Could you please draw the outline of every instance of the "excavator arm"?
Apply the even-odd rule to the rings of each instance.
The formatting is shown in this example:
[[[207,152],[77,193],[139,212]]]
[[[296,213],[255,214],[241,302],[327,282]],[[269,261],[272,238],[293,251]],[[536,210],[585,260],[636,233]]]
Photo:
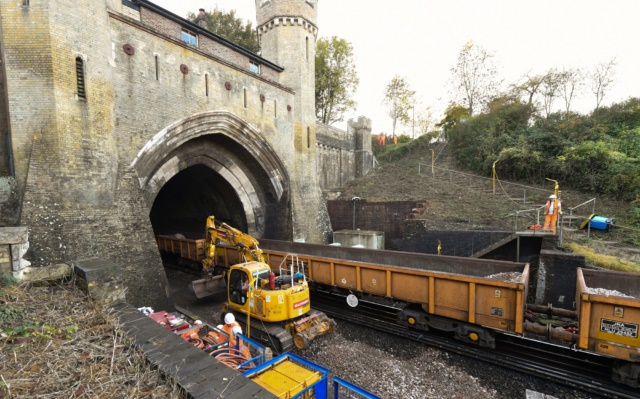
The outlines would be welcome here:
[[[216,275],[215,253],[216,245],[223,243],[233,246],[243,257],[245,262],[252,261],[264,262],[264,258],[262,250],[258,247],[259,243],[255,238],[225,223],[220,223],[216,221],[214,216],[209,216],[206,221],[205,236],[205,258],[202,262],[205,277],[201,279],[193,281],[190,286],[191,291],[199,298],[209,297],[225,290],[224,276],[221,274]]]
[[[255,261],[264,262],[263,251],[258,247],[259,242],[253,237],[240,231],[236,228],[232,227],[225,223],[217,223],[214,216],[208,216],[206,223],[206,255],[203,261],[203,269],[209,273],[215,264],[215,246],[219,243],[225,243],[235,247],[239,253],[243,255],[245,261]]]

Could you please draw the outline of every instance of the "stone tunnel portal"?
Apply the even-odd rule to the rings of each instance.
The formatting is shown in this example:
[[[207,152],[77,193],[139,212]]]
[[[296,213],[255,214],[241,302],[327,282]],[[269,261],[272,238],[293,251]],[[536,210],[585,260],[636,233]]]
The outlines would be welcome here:
[[[188,238],[203,238],[205,220],[210,215],[214,215],[217,221],[224,222],[244,232],[248,231],[246,215],[239,197],[232,185],[220,175],[205,165],[199,164],[185,169],[173,177],[165,184],[156,197],[150,213],[150,219],[155,235],[171,235],[179,233]]]
[[[289,197],[289,184],[286,171],[275,152],[253,127],[232,114],[224,112],[208,112],[190,117],[175,123],[157,134],[140,152],[131,166],[136,170],[150,210],[149,217],[155,234],[170,235],[180,233],[189,238],[203,238],[206,219],[209,215],[257,238],[290,239],[291,223]]]

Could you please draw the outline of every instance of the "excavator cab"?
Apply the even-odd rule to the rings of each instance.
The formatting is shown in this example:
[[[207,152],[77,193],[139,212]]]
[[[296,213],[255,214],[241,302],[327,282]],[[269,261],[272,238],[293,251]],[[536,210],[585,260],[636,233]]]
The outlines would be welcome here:
[[[229,274],[229,282],[228,286],[229,290],[229,295],[228,297],[229,301],[241,306],[245,305],[248,298],[249,287],[250,285],[249,280],[249,276],[246,270],[240,269],[232,269]]]

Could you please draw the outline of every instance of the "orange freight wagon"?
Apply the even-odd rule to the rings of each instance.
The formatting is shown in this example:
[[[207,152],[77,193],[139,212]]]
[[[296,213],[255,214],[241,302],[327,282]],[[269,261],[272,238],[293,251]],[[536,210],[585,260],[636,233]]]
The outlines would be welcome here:
[[[603,354],[629,362],[614,370],[613,380],[619,382],[638,387],[638,378],[640,374],[640,342],[638,321],[640,320],[640,274],[626,273],[604,270],[590,270],[578,268],[576,287],[579,321],[579,348]]]

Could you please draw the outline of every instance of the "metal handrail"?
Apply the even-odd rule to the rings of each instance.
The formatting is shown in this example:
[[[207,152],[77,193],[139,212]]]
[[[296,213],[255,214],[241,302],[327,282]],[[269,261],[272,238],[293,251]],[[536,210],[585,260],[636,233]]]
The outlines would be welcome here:
[[[573,210],[588,204],[592,202],[592,210],[591,214],[595,214],[595,206],[596,198],[593,198],[583,203],[573,207],[569,208],[570,216],[573,216]],[[587,223],[587,237],[590,238],[590,223]]]
[[[510,216],[515,215],[515,231],[518,231],[518,215],[522,213],[537,211],[537,222],[539,225],[540,221],[540,211],[546,206],[540,206],[542,207],[533,208],[525,210],[518,210],[506,216]]]

